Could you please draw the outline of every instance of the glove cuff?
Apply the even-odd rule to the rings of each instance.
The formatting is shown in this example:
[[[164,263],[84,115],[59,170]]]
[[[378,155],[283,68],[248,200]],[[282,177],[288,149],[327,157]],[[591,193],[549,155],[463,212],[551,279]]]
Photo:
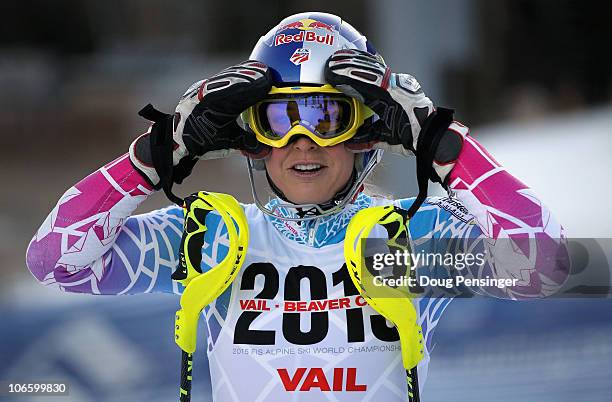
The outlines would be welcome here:
[[[131,144],[129,148],[129,158],[133,166],[141,175],[154,189],[159,190],[160,179],[153,165],[150,149],[150,133],[147,132],[135,139]]]
[[[467,127],[457,122],[452,122],[442,135],[439,143],[434,155],[433,167],[439,179],[439,183],[445,183],[448,176],[455,164],[463,147],[464,139],[468,134],[469,130]]]

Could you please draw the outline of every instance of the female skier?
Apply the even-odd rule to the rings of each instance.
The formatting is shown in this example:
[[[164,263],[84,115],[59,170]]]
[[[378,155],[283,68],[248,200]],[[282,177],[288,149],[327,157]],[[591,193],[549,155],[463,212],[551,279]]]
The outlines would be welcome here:
[[[360,300],[344,266],[343,245],[349,220],[360,210],[371,206],[393,204],[407,210],[421,203],[413,199],[391,200],[365,195],[362,183],[379,161],[383,150],[417,157],[419,175],[443,184],[450,196],[427,198],[411,219],[409,229],[412,242],[427,251],[428,239],[454,238],[462,251],[479,241],[493,246],[496,240],[538,239],[537,247],[503,248],[504,258],[489,257],[474,275],[517,279],[515,286],[479,290],[512,299],[542,297],[565,278],[564,272],[552,272],[544,262],[555,258],[562,245],[562,227],[528,187],[508,173],[469,133],[468,127],[444,117],[441,109],[436,110],[412,75],[393,73],[363,35],[337,16],[321,13],[302,13],[284,19],[257,42],[249,59],[190,87],[180,101],[173,116],[158,114],[153,129],[134,140],[128,152],[78,182],[65,193],[34,236],[27,251],[27,267],[41,283],[69,292],[112,295],[163,292],[179,294],[184,288],[170,278],[177,265],[179,244],[183,226],[183,211],[177,205],[131,217],[132,212],[154,191],[183,181],[198,160],[224,157],[238,149],[250,159],[249,169],[265,174],[276,197],[264,206],[253,184],[254,204],[243,205],[251,235],[245,262],[233,284],[205,310],[209,362],[214,401],[354,400],[405,401],[405,374],[401,363],[397,331]],[[450,298],[422,297],[415,304],[425,343],[425,356],[418,365],[420,388],[425,382],[433,331]],[[217,213],[207,215],[202,268],[214,266],[227,252],[227,233]],[[150,133],[160,131],[175,141],[171,151],[172,167],[160,165]],[[320,300],[326,303],[301,304],[296,301]]]

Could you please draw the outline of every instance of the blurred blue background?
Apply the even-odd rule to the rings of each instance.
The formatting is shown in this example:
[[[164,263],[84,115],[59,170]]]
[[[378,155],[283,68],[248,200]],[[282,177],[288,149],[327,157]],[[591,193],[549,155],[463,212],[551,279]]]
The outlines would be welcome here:
[[[0,27],[0,178],[3,190],[0,200],[0,380],[61,380],[70,382],[70,401],[175,401],[179,369],[179,352],[173,341],[173,318],[179,299],[170,295],[104,297],[64,294],[40,286],[28,272],[23,259],[31,237],[64,190],[95,169],[127,151],[128,145],[148,124],[135,113],[148,102],[169,111],[190,84],[246,57],[259,37],[284,17],[300,11],[321,10],[341,15],[373,42],[393,70],[414,74],[437,105],[456,107],[458,117],[507,169],[533,188],[561,221],[570,237],[612,237],[612,220],[606,210],[612,195],[609,177],[612,142],[612,53],[606,50],[612,42],[612,5],[594,1],[487,0],[333,1],[194,1],[135,0],[102,2],[91,0],[11,0],[0,3],[0,15],[5,17]],[[578,299],[514,302],[478,298],[453,301],[439,324],[423,401],[612,401],[612,302],[608,299]],[[177,192],[183,195],[200,189],[227,192],[246,202],[251,201],[243,158],[204,162]],[[374,180],[383,190],[397,196],[415,195],[414,161],[387,155]],[[205,354],[196,354],[194,394],[197,400],[206,400],[208,388]],[[155,194],[140,207],[139,213],[168,204],[162,194]],[[608,263],[594,269],[609,269],[612,250],[605,250]]]

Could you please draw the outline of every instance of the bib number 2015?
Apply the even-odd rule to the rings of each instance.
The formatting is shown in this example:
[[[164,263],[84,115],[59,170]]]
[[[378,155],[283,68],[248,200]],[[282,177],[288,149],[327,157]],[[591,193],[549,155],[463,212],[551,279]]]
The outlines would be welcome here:
[[[327,335],[329,327],[328,311],[310,312],[310,323],[309,330],[303,332],[300,327],[300,312],[283,312],[282,323],[282,335],[288,342],[298,345],[311,345],[323,341]],[[327,299],[327,290],[326,277],[323,271],[317,267],[300,265],[290,268],[285,278],[283,289],[285,301],[301,301],[300,284],[304,279],[309,284],[310,296],[309,300],[322,300]],[[264,280],[263,288],[254,298],[270,300],[274,299],[280,290],[280,280],[278,270],[270,263],[255,263],[248,266],[243,273],[240,290],[255,290],[255,279],[261,275]],[[243,311],[237,320],[234,335],[234,344],[269,345],[275,344],[276,330],[253,329],[249,328],[253,322],[263,312],[259,311]],[[361,342],[365,341],[364,315],[361,307],[345,308],[348,342]],[[399,334],[394,326],[388,326],[384,317],[375,314],[370,316],[369,320],[373,335],[380,340],[391,342],[399,340]],[[344,264],[340,269],[332,274],[333,286],[343,286],[344,296],[357,296],[358,292],[351,280],[347,268]]]

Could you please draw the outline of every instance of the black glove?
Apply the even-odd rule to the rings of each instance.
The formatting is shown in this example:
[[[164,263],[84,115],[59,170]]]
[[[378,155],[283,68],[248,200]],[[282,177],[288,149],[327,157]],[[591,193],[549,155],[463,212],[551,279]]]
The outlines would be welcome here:
[[[270,148],[258,142],[253,134],[246,131],[238,125],[237,119],[241,112],[265,97],[271,88],[272,80],[268,67],[260,62],[250,60],[228,68],[208,79],[194,83],[183,95],[176,108],[174,116],[157,111],[150,104],[140,111],[140,115],[154,122],[149,132],[136,139],[130,147],[130,158],[134,166],[156,189],[163,188],[170,199],[179,203],[179,199],[171,193],[172,183],[181,183],[191,172],[198,159],[211,159],[227,157],[233,150],[243,151],[255,158],[265,156]]]
[[[239,126],[236,120],[242,112],[252,105],[266,97],[272,86],[272,80],[270,72],[267,66],[259,62],[250,60],[228,68],[208,79],[194,84],[186,92],[176,108],[174,127],[175,138],[179,134],[189,154],[204,159],[210,159],[228,156],[232,149],[245,151],[250,154],[259,154],[270,148],[258,142],[253,134],[246,131]]]
[[[380,148],[404,155],[413,154],[417,156],[417,176],[419,183],[419,196],[415,204],[416,208],[411,208],[411,216],[425,197],[428,179],[438,182],[444,183],[458,156],[463,143],[464,130],[450,130],[454,111],[442,108],[435,110],[431,101],[423,92],[417,80],[412,75],[392,73],[380,56],[356,49],[342,49],[337,51],[328,59],[325,69],[326,81],[344,93],[362,102],[376,113],[380,119],[363,125],[352,139],[347,142],[347,147],[355,149]]]
[[[382,143],[376,148],[383,148],[399,154],[407,155],[416,153],[420,131],[427,118],[434,110],[433,103],[424,93],[415,78],[408,74],[396,74],[391,72],[381,57],[363,51],[351,49],[343,49],[334,53],[327,62],[325,73],[326,80],[331,84],[348,95],[357,98],[376,113],[381,119],[364,128],[351,140],[353,144]]]

